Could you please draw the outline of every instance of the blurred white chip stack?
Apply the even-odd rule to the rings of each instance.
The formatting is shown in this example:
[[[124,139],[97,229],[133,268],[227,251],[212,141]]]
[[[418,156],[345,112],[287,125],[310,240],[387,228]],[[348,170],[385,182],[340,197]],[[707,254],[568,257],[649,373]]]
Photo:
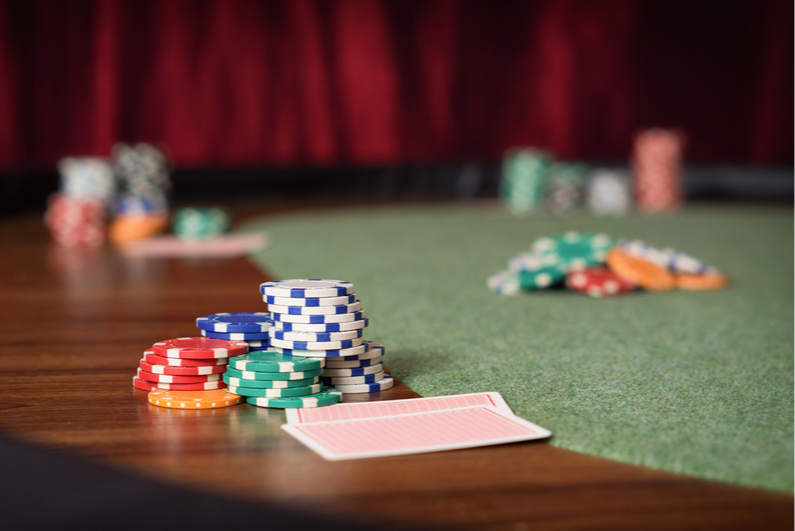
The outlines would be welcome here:
[[[592,172],[588,181],[586,189],[586,202],[589,209],[594,215],[625,215],[631,210],[632,200],[630,181],[629,177],[625,171],[604,169],[597,169]]]

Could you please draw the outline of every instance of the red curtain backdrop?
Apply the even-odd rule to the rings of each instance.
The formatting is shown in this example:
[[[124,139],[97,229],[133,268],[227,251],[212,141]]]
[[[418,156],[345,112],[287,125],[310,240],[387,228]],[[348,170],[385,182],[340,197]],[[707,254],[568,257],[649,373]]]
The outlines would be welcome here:
[[[511,146],[542,146],[567,159],[626,160],[634,132],[645,126],[675,126],[687,131],[690,160],[791,165],[793,153],[793,9],[791,1],[551,0],[525,1],[387,0],[190,0],[0,1],[0,169],[50,168],[60,156],[75,154],[107,154],[116,141],[147,141],[167,145],[174,161],[181,166],[228,166],[366,164],[498,159]]]

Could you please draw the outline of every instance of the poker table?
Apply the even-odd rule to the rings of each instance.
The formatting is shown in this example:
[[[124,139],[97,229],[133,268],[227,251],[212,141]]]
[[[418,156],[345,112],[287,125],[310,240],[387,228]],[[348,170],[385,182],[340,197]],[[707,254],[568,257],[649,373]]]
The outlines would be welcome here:
[[[242,231],[268,231],[272,246],[250,259],[125,259],[112,248],[74,249],[52,246],[38,216],[0,221],[3,275],[0,374],[4,380],[3,441],[7,518],[23,516],[31,529],[54,524],[9,495],[48,492],[45,484],[72,479],[65,494],[51,491],[55,508],[82,503],[85,514],[100,510],[88,501],[119,489],[130,494],[114,500],[130,526],[140,520],[158,528],[157,510],[137,511],[153,499],[193,500],[206,525],[215,522],[206,507],[215,503],[248,516],[265,509],[274,529],[321,521],[326,526],[523,529],[792,528],[792,210],[749,207],[702,207],[671,216],[598,219],[586,217],[513,219],[493,204],[363,205],[361,201],[280,202],[229,205]],[[160,339],[196,335],[195,317],[221,311],[263,311],[258,286],[264,279],[322,277],[353,281],[371,320],[368,337],[386,344],[385,366],[399,381],[391,391],[346,396],[345,400],[381,400],[482,391],[499,391],[516,413],[553,431],[551,440],[410,456],[327,462],[282,431],[284,412],[245,405],[215,410],[187,412],[154,407],[130,383],[143,350]],[[703,256],[732,275],[735,285],[722,292],[637,293],[610,300],[595,300],[559,288],[510,298],[487,291],[484,278],[537,237],[572,229],[638,238]],[[25,467],[8,465],[12,452]],[[98,477],[93,484],[80,484],[79,477]]]

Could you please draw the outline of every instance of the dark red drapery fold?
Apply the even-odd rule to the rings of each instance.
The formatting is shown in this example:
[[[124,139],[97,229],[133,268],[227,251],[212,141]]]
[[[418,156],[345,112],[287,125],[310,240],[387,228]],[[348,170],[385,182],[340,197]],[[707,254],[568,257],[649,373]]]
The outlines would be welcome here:
[[[168,0],[143,2],[139,0],[0,1],[0,170],[52,166],[59,157],[70,154],[107,154],[115,141],[146,141],[165,144],[178,165],[369,164],[498,158],[507,147],[522,145],[546,146],[561,158],[624,159],[637,129],[657,125],[681,127],[687,134],[690,160],[790,164],[793,156],[793,59],[792,2],[696,2],[620,0],[551,0],[499,2],[452,0]]]

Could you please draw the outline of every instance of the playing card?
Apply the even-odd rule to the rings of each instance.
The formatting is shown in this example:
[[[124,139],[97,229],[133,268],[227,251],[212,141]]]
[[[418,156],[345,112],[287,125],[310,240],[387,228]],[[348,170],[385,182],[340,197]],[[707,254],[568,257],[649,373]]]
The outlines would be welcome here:
[[[290,409],[286,410],[288,424],[293,424],[378,417],[449,409],[480,405],[492,406],[510,415],[512,411],[500,394],[495,392],[482,392],[456,395],[410,399],[355,403],[344,403],[320,408]]]
[[[327,460],[340,460],[401,455],[459,449],[516,442],[549,437],[551,432],[496,407],[480,405],[460,408],[367,418],[283,425],[284,430]]]

